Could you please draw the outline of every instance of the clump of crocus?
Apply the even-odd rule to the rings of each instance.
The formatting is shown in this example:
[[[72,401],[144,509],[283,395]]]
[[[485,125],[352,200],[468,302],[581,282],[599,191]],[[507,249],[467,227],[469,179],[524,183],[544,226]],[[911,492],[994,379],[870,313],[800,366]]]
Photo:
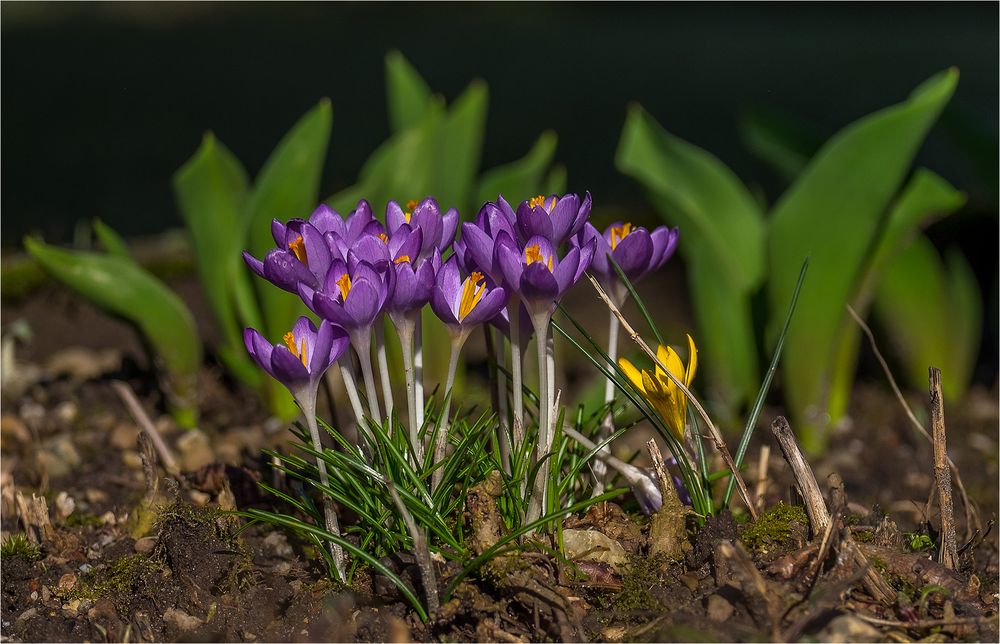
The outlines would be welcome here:
[[[244,332],[244,341],[248,352],[263,370],[287,387],[302,409],[315,451],[322,452],[323,448],[319,434],[316,413],[316,399],[320,381],[329,368],[340,359],[348,347],[349,341],[346,330],[325,320],[317,327],[305,316],[299,318],[291,330],[286,333],[279,344],[272,344],[255,329],[247,328]],[[332,534],[339,535],[339,522],[330,498],[324,495],[324,510],[326,529]],[[331,553],[341,578],[345,578],[343,554],[339,545],[331,544]],[[328,475],[325,461],[317,456],[316,460],[321,484],[328,485]]]
[[[629,293],[608,258],[614,261],[632,284],[661,268],[675,252],[679,238],[679,229],[660,226],[650,231],[643,227],[634,226],[630,223],[618,221],[608,226],[602,234],[589,222],[585,223],[582,230],[573,242],[582,246],[593,241],[595,245],[594,257],[589,270],[617,304],[621,307]]]
[[[686,423],[687,397],[657,363],[653,371],[637,369],[629,360],[622,358],[617,361],[622,370],[633,384],[642,394],[662,419],[667,427],[679,442],[684,438]],[[688,389],[697,371],[697,349],[692,338],[688,334],[689,358],[686,366],[676,352],[671,347],[660,345],[657,350],[657,359]]]

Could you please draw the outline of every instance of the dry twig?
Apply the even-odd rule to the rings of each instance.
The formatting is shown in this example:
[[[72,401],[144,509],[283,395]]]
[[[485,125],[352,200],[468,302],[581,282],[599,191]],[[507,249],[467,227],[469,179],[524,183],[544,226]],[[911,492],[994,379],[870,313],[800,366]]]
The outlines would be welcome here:
[[[935,478],[938,491],[940,509],[941,543],[938,561],[950,569],[954,569],[958,566],[957,543],[953,510],[951,472],[948,463],[941,382],[941,373],[939,369],[930,366],[929,371],[931,412],[932,418]]]
[[[157,451],[166,471],[172,476],[179,474],[180,470],[171,451],[142,406],[132,389],[126,383],[119,381],[112,382],[112,387],[128,409],[134,420],[149,437]]]
[[[436,578],[430,552],[423,534],[416,524],[412,515],[397,492],[394,484],[386,478],[385,483],[394,503],[402,516],[412,540],[414,554],[417,560],[426,594],[428,614],[433,616],[437,613],[440,606]]]
[[[914,428],[929,442],[933,444],[933,438],[916,417],[903,395],[887,363],[878,347],[873,333],[871,329],[850,305],[847,305],[848,312],[859,326],[867,337],[872,350],[882,369],[896,397]],[[966,540],[970,540],[975,530],[981,530],[982,526],[978,513],[971,503],[966,491],[958,469],[954,462],[949,457],[948,462],[951,470],[953,479],[961,497],[966,521]]]
[[[741,496],[753,520],[758,518],[757,512],[750,498],[747,487],[719,431],[701,404],[689,389],[661,362],[653,351],[624,316],[618,306],[614,303],[594,277],[587,272],[588,278],[600,297],[615,316],[621,323],[623,329],[633,342],[637,344],[667,376],[688,399],[711,431],[711,438],[733,476]]]
[[[771,424],[771,429],[787,463],[790,467],[797,486],[802,496],[810,522],[813,538],[824,534],[831,521],[829,513],[815,477],[814,473],[802,454],[794,435],[785,417],[780,416]]]

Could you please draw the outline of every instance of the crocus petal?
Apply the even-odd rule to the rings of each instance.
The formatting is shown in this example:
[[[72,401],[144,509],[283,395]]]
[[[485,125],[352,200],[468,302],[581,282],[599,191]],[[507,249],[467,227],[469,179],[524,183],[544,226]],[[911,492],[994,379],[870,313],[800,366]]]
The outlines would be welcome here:
[[[522,239],[529,239],[536,236],[540,236],[548,239],[552,239],[553,233],[553,223],[549,216],[543,208],[539,207],[534,208],[527,206],[527,201],[518,207],[517,220],[517,229]]]
[[[452,246],[457,230],[459,214],[456,208],[451,208],[442,216],[442,226],[441,237],[436,243],[438,250],[443,252]]]
[[[519,291],[524,298],[538,302],[545,301],[553,301],[559,296],[559,285],[554,275],[549,270],[547,266],[540,262],[536,262],[526,266],[521,276]]]
[[[468,268],[492,274],[495,241],[488,236],[483,230],[471,223],[465,222],[462,226],[462,241],[466,250],[465,259],[466,263],[472,263]]]
[[[406,229],[401,228],[399,232],[390,240],[389,249],[393,262],[402,257],[410,258],[406,261],[415,262],[419,258],[424,241],[424,234],[423,230],[419,228],[411,229],[405,233]]]
[[[457,298],[449,296],[442,287],[440,283],[434,288],[430,302],[433,313],[447,325],[455,327],[459,325],[456,312],[457,310]]]
[[[612,257],[629,279],[633,281],[644,273],[649,264],[653,249],[653,245],[649,233],[645,229],[639,228],[631,232],[620,241],[612,253]]]
[[[274,348],[271,357],[271,361],[274,377],[291,390],[295,394],[309,379],[309,372],[298,357],[292,354],[286,346],[280,345]]]
[[[310,318],[301,315],[291,329],[296,346],[301,347],[304,341],[308,361],[314,355],[317,332],[317,328]]]
[[[579,211],[579,197],[574,194],[568,194],[557,200],[556,204],[549,214],[551,222],[551,238],[555,244],[560,244],[564,241],[572,234],[571,231],[575,225]]]
[[[365,228],[373,219],[371,208],[367,200],[362,199],[358,203],[355,209],[348,217],[346,221],[346,233],[345,237],[349,243],[360,237]]]
[[[578,238],[581,246],[587,244],[593,240],[596,245],[595,250],[590,268],[591,272],[601,278],[605,278],[609,276],[612,271],[607,259],[607,256],[611,251],[610,245],[603,235],[590,223],[586,222]]]
[[[263,337],[256,329],[250,328],[246,328],[243,335],[244,343],[247,350],[250,355],[260,367],[266,371],[269,375],[274,376],[271,364],[271,356],[274,346]]]
[[[386,227],[389,233],[394,233],[400,226],[408,223],[403,210],[396,201],[390,200],[386,207]]]
[[[595,252],[597,240],[595,239],[580,247],[580,259],[576,275],[574,279],[574,283],[579,280],[582,276],[590,267],[595,256]]]
[[[580,259],[580,252],[579,248],[572,248],[566,255],[554,268],[553,273],[558,285],[560,295],[566,292],[567,289],[575,283],[578,274],[578,270]]]
[[[500,212],[507,221],[512,230],[516,223],[517,218],[513,209],[503,195],[499,194],[496,204]]]
[[[344,303],[345,312],[353,321],[355,327],[367,326],[371,325],[380,310],[382,298],[375,286],[366,280],[358,280],[353,285]]]
[[[624,358],[619,358],[618,364],[620,368],[635,387],[645,394],[645,390],[643,386],[643,379],[640,371],[628,360]]]
[[[322,233],[316,228],[309,224],[305,224],[301,230],[304,248],[306,252],[307,266],[317,277],[317,279],[325,275],[327,269],[332,258],[329,246]]]
[[[284,248],[286,243],[286,225],[282,222],[276,219],[273,219],[271,225],[271,233],[276,245],[280,248]]]
[[[255,258],[247,251],[243,251],[242,255],[245,262],[250,269],[259,276],[263,278],[264,277],[264,269],[263,262]]]
[[[334,327],[328,320],[323,320],[312,341],[311,353],[307,353],[308,369],[313,379],[321,377],[331,364],[330,360],[334,329],[340,327]],[[306,320],[311,328],[313,326],[311,320],[304,316],[300,320]]]
[[[322,317],[334,323],[347,329],[355,328],[354,320],[347,313],[342,303],[322,291],[318,291],[314,293],[312,300],[313,310]]]
[[[685,370],[684,381],[686,387],[690,388],[690,385],[694,378],[696,373],[698,360],[697,359],[697,348],[692,338],[688,333],[687,337],[689,344],[689,356],[687,366]]]
[[[343,221],[340,215],[325,204],[320,204],[309,217],[309,224],[316,228],[320,233],[333,232],[338,232],[343,233]]]
[[[501,287],[495,287],[485,294],[472,310],[462,321],[463,326],[467,326],[479,324],[487,321],[497,316],[506,304],[508,299],[506,291]]]
[[[316,276],[289,251],[274,249],[269,252],[263,263],[263,272],[266,279],[284,290],[291,292],[297,292],[297,284],[301,281],[314,286],[318,283]]]
[[[521,276],[524,268],[524,263],[521,258],[521,254],[515,242],[505,232],[501,232],[496,241],[493,254],[493,265],[497,267],[503,283],[515,289],[520,287]]]
[[[374,265],[381,262],[388,263],[391,259],[388,246],[385,242],[376,237],[365,235],[358,239],[353,245],[348,253],[348,263],[349,269],[353,272],[354,268],[358,262],[365,262]]]

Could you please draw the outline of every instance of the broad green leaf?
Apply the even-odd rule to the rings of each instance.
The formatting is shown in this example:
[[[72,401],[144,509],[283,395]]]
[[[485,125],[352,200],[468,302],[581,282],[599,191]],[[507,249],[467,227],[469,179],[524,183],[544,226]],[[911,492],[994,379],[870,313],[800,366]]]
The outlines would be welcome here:
[[[400,132],[417,126],[422,122],[430,108],[432,97],[431,90],[416,70],[399,51],[393,50],[386,55],[385,62],[387,101],[389,120],[393,132]]]
[[[685,240],[681,245],[681,251],[690,257],[691,247],[687,240],[693,240],[701,253],[710,253],[715,267],[724,271],[716,279],[729,281],[738,293],[746,293],[760,285],[764,268],[764,224],[761,212],[751,194],[730,169],[709,153],[670,134],[637,104],[629,109],[616,156],[616,165],[620,171],[634,178],[655,195],[658,208],[672,224],[680,227]]]
[[[741,122],[740,132],[744,145],[752,154],[775,170],[783,179],[790,183],[799,175],[822,142],[810,129],[790,118],[759,110],[754,110],[747,114]]]
[[[731,414],[745,401],[750,400],[759,388],[758,362],[749,293],[738,291],[734,284],[718,277],[722,270],[715,265],[713,258],[707,254],[702,257],[695,256],[688,262],[689,282],[698,331],[692,334],[699,347],[699,360],[704,365],[712,400],[720,403],[723,410]]]
[[[93,230],[101,246],[108,255],[126,258],[130,258],[131,254],[124,239],[115,231],[99,219],[95,219],[93,223]]]
[[[196,418],[197,373],[202,361],[201,343],[193,317],[183,301],[161,282],[129,258],[60,249],[29,237],[25,239],[25,248],[49,273],[103,310],[126,319],[137,327],[152,349],[154,363],[166,375],[165,392],[178,413],[192,420]]]
[[[825,145],[773,210],[769,232],[769,309],[779,311],[790,298],[802,260],[807,256],[811,259],[810,283],[801,295],[797,314],[788,333],[783,369],[786,400],[807,449],[822,449],[825,439],[823,434],[838,334],[846,320],[845,304],[852,300],[862,277],[861,268],[868,254],[873,251],[882,216],[904,178],[923,139],[952,94],[957,83],[958,71],[952,70],[937,75],[917,88],[907,101],[864,118],[845,128]],[[769,321],[769,338],[774,338],[781,321],[774,315]]]
[[[254,257],[263,257],[274,244],[271,234],[272,219],[286,220],[297,217],[308,217],[317,205],[320,179],[331,130],[332,113],[329,100],[323,99],[319,104],[300,119],[279,143],[258,175],[246,203],[243,223],[248,231],[249,248]],[[271,341],[280,338],[291,327],[298,316],[308,311],[296,295],[280,290],[264,280],[253,279],[262,311],[264,332]],[[269,389],[271,410],[283,418],[292,418],[299,413],[285,389],[266,378],[265,383]]]
[[[960,253],[950,253],[948,268],[928,239],[921,235],[909,246],[895,256],[886,271],[875,296],[874,310],[881,327],[892,330],[888,335],[895,354],[902,361],[905,380],[916,390],[926,389],[928,366],[940,367],[945,396],[952,401],[959,400],[967,388],[971,377],[980,340],[982,304],[977,284],[970,268]]]
[[[458,207],[462,213],[469,212],[474,184],[480,165],[488,103],[488,88],[482,80],[476,80],[460,95],[449,109],[443,125],[441,155],[437,160],[438,173],[430,192],[436,197],[442,208]]]
[[[554,132],[546,129],[540,136],[530,151],[521,159],[486,171],[481,177],[477,191],[476,203],[482,204],[488,201],[496,201],[499,194],[503,195],[514,207],[523,200],[539,194],[549,167],[553,159],[558,139]]]
[[[853,297],[853,308],[862,316],[866,315],[879,280],[887,264],[897,252],[917,234],[919,229],[935,218],[950,215],[965,203],[965,195],[956,190],[942,178],[925,168],[919,168],[913,175],[890,209],[884,226],[871,257],[862,267],[862,275],[858,292]],[[837,418],[846,412],[855,373],[860,342],[860,330],[853,320],[847,320],[839,333],[838,348],[833,362],[828,409],[831,417]]]
[[[240,256],[245,240],[241,211],[248,187],[246,173],[237,159],[212,133],[207,133],[195,155],[183,165],[173,177],[174,194],[194,246],[200,280],[223,339],[219,352],[229,370],[249,385],[258,386],[261,381],[259,370],[247,356],[243,345],[242,330],[243,325],[261,327],[260,314],[255,303],[238,306],[236,294],[250,292],[250,279]]]

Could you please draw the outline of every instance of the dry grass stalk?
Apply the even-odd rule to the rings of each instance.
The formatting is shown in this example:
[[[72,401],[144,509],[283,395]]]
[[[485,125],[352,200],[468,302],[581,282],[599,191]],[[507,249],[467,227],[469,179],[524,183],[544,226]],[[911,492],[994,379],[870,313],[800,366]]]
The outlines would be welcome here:
[[[757,479],[755,488],[756,506],[759,512],[764,510],[765,506],[765,498],[768,485],[768,473],[770,453],[770,446],[765,444],[761,446],[759,454],[757,473]]]
[[[886,361],[878,347],[873,333],[870,328],[851,306],[847,305],[848,312],[859,326],[868,339],[872,350],[882,369],[896,397],[914,428],[929,442],[933,444],[933,438],[916,417],[903,395]],[[962,499],[966,525],[965,541],[971,541],[975,532],[982,531],[982,525],[977,511],[970,501],[958,469],[954,463],[949,457],[948,462],[956,486]]]
[[[753,520],[758,519],[758,514],[753,503],[750,498],[747,486],[734,462],[732,457],[719,431],[701,404],[689,389],[660,361],[655,353],[632,326],[593,276],[587,273],[588,278],[604,303],[620,322],[623,329],[632,341],[636,343],[667,376],[692,404],[709,429],[715,446],[735,479],[739,493]]]
[[[147,414],[133,391],[126,383],[119,381],[112,382],[112,387],[128,409],[132,417],[142,430],[146,432],[157,451],[167,473],[173,476],[179,474],[180,470],[170,449]]]
[[[384,480],[393,501],[403,518],[405,524],[413,542],[413,549],[421,575],[426,594],[428,614],[434,616],[438,611],[440,607],[436,577],[430,552],[422,531],[418,528],[412,515],[397,492],[394,484],[388,480]]]
[[[954,569],[958,566],[957,543],[953,506],[951,472],[948,461],[946,443],[946,432],[944,420],[941,374],[940,369],[929,367],[931,417],[932,421],[935,477],[939,497],[941,532],[941,541],[938,561],[950,569]]]

